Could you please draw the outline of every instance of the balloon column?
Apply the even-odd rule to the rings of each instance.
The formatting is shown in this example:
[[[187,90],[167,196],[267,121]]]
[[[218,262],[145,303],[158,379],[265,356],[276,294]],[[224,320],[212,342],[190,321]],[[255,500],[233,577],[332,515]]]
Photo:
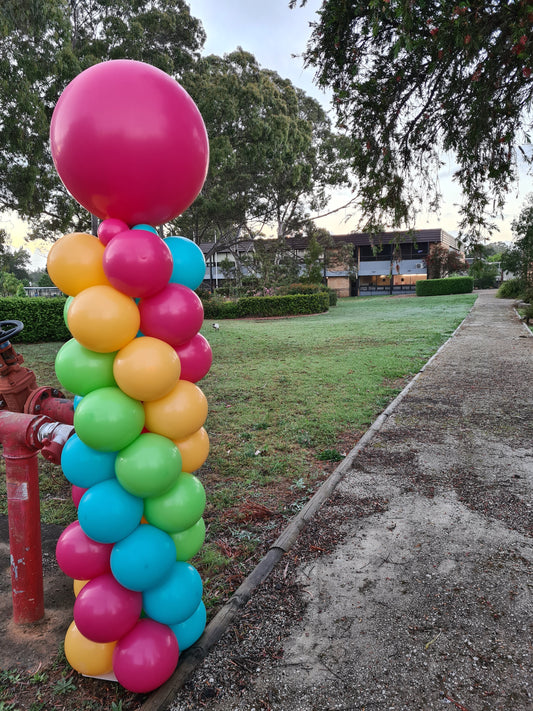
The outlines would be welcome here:
[[[82,674],[99,676],[113,673],[126,689],[140,693],[151,691],[168,679],[177,664],[179,652],[196,641],[207,622],[200,575],[188,561],[201,549],[205,535],[205,490],[194,473],[207,458],[210,443],[204,426],[209,406],[197,383],[208,371],[212,360],[211,348],[199,331],[203,320],[203,307],[195,291],[206,273],[202,251],[190,240],[177,236],[161,239],[155,227],[182,213],[194,200],[207,176],[208,144],[204,123],[195,104],[181,86],[162,71],[138,61],[114,60],[86,69],[66,87],[56,106],[50,129],[52,156],[62,182],[80,204],[101,220],[97,235],[70,233],[54,244],[47,259],[50,278],[68,296],[64,318],[73,337],[58,351],[55,370],[62,385],[76,395],[74,423],[76,432],[63,449],[62,467],[78,506],[78,519],[63,531],[57,545],[57,560],[62,570],[75,581],[74,619],[65,636],[65,653],[71,666]]]

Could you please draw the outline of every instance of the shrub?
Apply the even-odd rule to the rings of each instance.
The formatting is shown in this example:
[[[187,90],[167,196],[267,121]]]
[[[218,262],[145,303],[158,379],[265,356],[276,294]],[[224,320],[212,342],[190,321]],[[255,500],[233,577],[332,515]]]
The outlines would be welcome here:
[[[14,338],[12,342],[33,343],[37,342],[66,341],[71,337],[64,321],[63,312],[66,299],[61,297],[48,298],[40,297],[32,298],[9,297],[0,299],[0,320],[20,320],[24,325],[24,330]]]
[[[520,298],[522,294],[523,290],[523,283],[521,279],[517,278],[513,278],[506,281],[502,283],[497,292],[496,296],[499,298],[509,298],[513,299]]]
[[[422,296],[447,295],[451,294],[470,293],[473,291],[474,279],[471,277],[464,276],[460,277],[453,277],[440,279],[424,280],[420,280],[416,282],[416,296]]]
[[[308,295],[298,294],[294,295],[266,297],[246,297],[234,302],[211,301],[204,303],[204,318],[212,319],[258,317],[273,317],[319,313],[327,311],[329,307],[329,294],[323,291]]]

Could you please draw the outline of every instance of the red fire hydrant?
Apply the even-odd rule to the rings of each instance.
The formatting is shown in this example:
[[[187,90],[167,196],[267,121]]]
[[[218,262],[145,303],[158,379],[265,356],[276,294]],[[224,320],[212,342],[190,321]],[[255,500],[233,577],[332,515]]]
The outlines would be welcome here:
[[[18,624],[36,622],[44,616],[44,604],[38,463],[38,452],[54,463],[59,463],[63,446],[73,432],[73,405],[56,390],[49,388],[37,388],[34,372],[20,366],[24,358],[15,352],[8,339],[22,330],[23,326],[19,321],[0,321],[0,442],[3,447],[6,471],[13,607],[14,622]]]

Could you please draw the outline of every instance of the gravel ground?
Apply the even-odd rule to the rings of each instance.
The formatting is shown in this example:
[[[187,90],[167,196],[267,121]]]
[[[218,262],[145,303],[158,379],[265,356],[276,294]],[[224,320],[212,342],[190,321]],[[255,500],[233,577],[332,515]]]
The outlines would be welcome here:
[[[236,625],[230,628],[181,690],[177,691],[170,708],[179,711],[208,707],[212,711],[331,711],[387,711],[451,709],[466,711],[529,711],[533,708],[532,615],[533,449],[533,341],[508,301],[495,299],[494,292],[481,292],[470,315],[452,338],[397,401],[378,433],[354,456],[339,486],[240,614]]]

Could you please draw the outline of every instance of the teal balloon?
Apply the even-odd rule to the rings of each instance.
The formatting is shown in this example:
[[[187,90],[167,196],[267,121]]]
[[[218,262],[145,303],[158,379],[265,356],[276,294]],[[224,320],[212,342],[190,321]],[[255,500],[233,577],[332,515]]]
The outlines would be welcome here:
[[[160,623],[170,625],[182,622],[192,615],[201,601],[203,589],[201,578],[197,570],[192,565],[178,560],[173,566],[170,572],[160,584],[147,590],[143,594],[143,608],[147,615]]]
[[[194,644],[202,635],[206,625],[207,618],[205,604],[201,601],[194,613],[183,622],[174,625],[170,625],[171,629],[177,638],[180,654]]]
[[[144,426],[144,409],[140,402],[129,397],[117,387],[106,387],[88,393],[78,405],[74,413],[74,427],[80,439],[91,448],[101,451],[120,451],[133,442],[140,434]]]
[[[115,479],[110,479],[92,486],[83,494],[78,507],[78,521],[84,533],[90,538],[101,543],[116,543],[129,535],[139,526],[143,513],[143,500],[126,492]]]
[[[145,509],[144,514],[149,523],[169,533],[173,533],[186,530],[195,524],[201,517],[205,508],[206,500],[205,490],[200,480],[192,474],[185,472],[181,472],[173,486],[165,493],[157,497],[152,497],[145,499]]]
[[[61,465],[63,473],[70,483],[84,489],[88,489],[98,483],[115,477],[115,467],[116,453],[98,451],[87,446],[75,433],[67,441],[62,451],[61,458]]]
[[[67,329],[69,328],[68,319],[68,311],[72,302],[74,298],[73,296],[68,296],[65,302],[64,308],[63,311],[63,318]]]
[[[206,528],[204,519],[200,518],[194,525],[185,530],[170,534],[176,548],[176,559],[182,561],[187,561],[194,557],[199,552],[205,540]]]
[[[170,278],[170,282],[184,285],[193,290],[199,287],[202,283],[205,277],[206,267],[205,259],[202,251],[198,245],[191,240],[181,236],[171,236],[164,239],[171,252],[173,261],[173,270]]]
[[[134,230],[140,230],[149,231],[156,234],[159,234],[156,228],[153,226],[146,224],[138,224],[131,228]]]
[[[56,357],[55,364],[55,372],[62,386],[67,390],[75,394],[83,396],[99,388],[117,386],[113,374],[113,364],[116,353],[99,353],[88,349],[83,346],[75,339],[71,339],[61,347]]]
[[[127,537],[115,544],[111,552],[110,564],[112,573],[118,582],[128,589],[142,592],[163,582],[170,572],[175,561],[175,547],[169,535],[155,527],[147,524],[141,524]]]
[[[169,438],[153,433],[143,433],[128,446],[119,452],[116,459],[115,472],[118,480],[125,489],[134,495],[145,498],[162,494],[168,490],[175,482],[181,471],[181,455],[178,448]]]

